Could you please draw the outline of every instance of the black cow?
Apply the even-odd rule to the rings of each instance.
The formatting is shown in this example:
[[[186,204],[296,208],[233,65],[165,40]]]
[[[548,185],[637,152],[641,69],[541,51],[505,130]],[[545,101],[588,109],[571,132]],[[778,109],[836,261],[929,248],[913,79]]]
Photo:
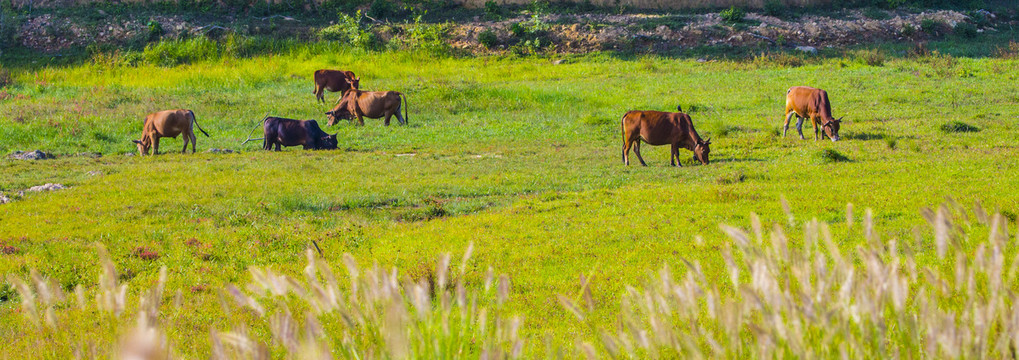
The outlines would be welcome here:
[[[281,151],[281,146],[293,146],[302,145],[304,149],[337,149],[337,141],[336,134],[330,135],[323,131],[315,120],[298,120],[274,117],[269,117],[264,120],[264,136],[263,149],[270,151],[274,145],[276,151]]]

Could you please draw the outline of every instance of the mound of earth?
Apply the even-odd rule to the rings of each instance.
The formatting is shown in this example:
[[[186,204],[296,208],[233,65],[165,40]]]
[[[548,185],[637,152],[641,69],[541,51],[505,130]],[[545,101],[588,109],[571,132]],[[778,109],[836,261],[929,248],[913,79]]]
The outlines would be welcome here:
[[[949,10],[926,11],[922,12],[872,10],[866,13],[860,10],[840,10],[830,16],[809,15],[786,19],[750,12],[739,24],[726,23],[718,13],[691,15],[647,14],[553,14],[541,16],[519,16],[497,21],[489,21],[476,17],[471,21],[450,23],[446,40],[452,47],[476,54],[506,51],[525,42],[510,30],[516,24],[540,24],[541,51],[564,53],[582,53],[600,50],[638,50],[656,52],[703,46],[780,46],[841,47],[884,41],[919,41],[951,32],[955,25],[962,22],[971,22],[979,26],[977,32],[996,31],[994,26],[1004,26],[1004,18],[983,10],[974,13],[982,18],[980,22],[961,12]],[[46,14],[28,16],[18,31],[20,41],[24,46],[41,51],[54,51],[93,44],[123,44],[149,40],[152,35],[148,23],[160,24],[162,38],[180,38],[199,35],[217,37],[234,30],[243,35],[265,35],[305,37],[330,24],[305,21],[279,15],[267,18],[245,18],[237,15],[211,16],[196,20],[177,15],[141,16],[104,16],[94,21],[83,21]],[[408,23],[388,23],[381,38],[409,36]],[[478,38],[484,31],[492,31],[498,40],[494,44],[483,45]]]

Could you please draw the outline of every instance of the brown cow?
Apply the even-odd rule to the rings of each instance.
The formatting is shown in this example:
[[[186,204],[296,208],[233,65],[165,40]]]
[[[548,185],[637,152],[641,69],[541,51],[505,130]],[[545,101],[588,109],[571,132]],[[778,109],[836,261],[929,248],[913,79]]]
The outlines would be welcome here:
[[[827,136],[833,141],[841,140],[838,134],[842,117],[834,119],[831,114],[831,106],[826,91],[815,88],[803,86],[791,87],[787,92],[783,138],[788,130],[791,118],[794,114],[798,119],[796,126],[801,139],[805,139],[802,132],[802,125],[805,118],[810,119],[814,128],[815,140],[818,140],[818,122],[825,133],[820,137]]]
[[[325,113],[328,117],[328,126],[332,126],[341,119],[352,120],[356,118],[359,125],[364,125],[363,117],[374,119],[385,117],[384,123],[387,127],[393,114],[397,117],[399,123],[406,125],[409,119],[406,106],[404,108],[404,116],[400,116],[401,100],[406,105],[406,97],[403,93],[392,91],[384,91],[370,92],[353,89],[345,91],[339,102],[331,111]]]
[[[314,72],[314,76],[315,88],[313,92],[316,96],[318,101],[324,103],[324,91],[327,90],[331,92],[344,92],[352,87],[356,89],[359,88],[359,79],[352,71],[334,70],[328,70],[322,69]]]
[[[651,145],[671,145],[670,165],[681,166],[678,150],[681,147],[694,152],[695,159],[706,165],[709,164],[710,140],[703,141],[694,128],[690,116],[684,113],[675,113],[655,111],[629,111],[622,117],[621,124],[624,143],[622,153],[624,164],[629,165],[629,153],[631,146],[634,146],[634,151],[643,166],[647,166],[640,153],[640,142],[643,141]]]
[[[184,143],[182,153],[185,153],[188,143],[191,142],[192,154],[195,150],[196,138],[193,131],[193,125],[197,127],[205,136],[209,137],[209,134],[202,129],[198,124],[193,112],[186,109],[178,109],[174,110],[168,110],[152,113],[147,115],[144,121],[143,132],[140,140],[132,140],[136,143],[140,155],[146,155],[151,147],[154,154],[158,154],[159,143],[159,139],[164,137],[175,138],[179,135],[183,134],[183,139]]]

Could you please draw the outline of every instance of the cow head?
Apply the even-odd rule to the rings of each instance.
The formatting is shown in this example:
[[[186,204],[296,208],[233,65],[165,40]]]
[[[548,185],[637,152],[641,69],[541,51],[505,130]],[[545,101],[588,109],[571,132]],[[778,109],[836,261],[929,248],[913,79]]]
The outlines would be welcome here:
[[[336,149],[338,145],[337,137],[337,133],[331,135],[327,135],[321,138],[319,142],[319,149]]]
[[[694,154],[694,159],[701,162],[702,164],[707,165],[709,164],[709,158],[710,148],[709,146],[711,142],[710,138],[705,141],[698,141],[693,150]]]
[[[140,156],[144,156],[148,153],[151,146],[150,140],[148,136],[143,136],[141,140],[132,140],[137,146],[138,151]]]
[[[840,136],[838,134],[842,117],[828,122],[822,125],[823,130],[825,135],[829,137],[833,142],[840,140]]]
[[[333,126],[340,120],[353,120],[355,117],[349,106],[356,91],[347,90],[343,95],[337,105],[332,110],[325,113],[328,119],[327,126]]]
[[[352,79],[348,77],[347,76],[346,80],[350,87],[350,88],[355,89],[359,89],[359,77],[355,77]]]

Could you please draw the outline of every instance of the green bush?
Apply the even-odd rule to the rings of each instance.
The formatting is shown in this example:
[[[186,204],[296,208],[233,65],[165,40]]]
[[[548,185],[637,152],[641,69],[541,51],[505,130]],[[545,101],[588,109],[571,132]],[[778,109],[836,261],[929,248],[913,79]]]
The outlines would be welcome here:
[[[370,17],[377,19],[385,19],[397,17],[402,17],[402,11],[393,3],[387,0],[375,0],[370,5],[366,13]]]
[[[876,49],[868,49],[864,50],[858,50],[853,53],[854,58],[860,63],[865,65],[872,66],[883,66],[886,58],[884,54],[880,51]]]
[[[903,24],[901,29],[900,32],[903,36],[910,37],[916,34],[916,29],[910,24]]]
[[[778,17],[784,15],[786,12],[786,8],[782,2],[778,0],[770,0],[765,2],[763,10],[766,15]]]
[[[863,10],[863,15],[869,19],[878,20],[884,20],[892,18],[886,11],[876,8],[872,7],[868,7]]]
[[[744,10],[740,8],[733,6],[728,9],[724,10],[719,13],[723,21],[730,23],[737,23],[742,22],[746,14]]]
[[[978,34],[976,26],[972,24],[965,22],[960,22],[955,25],[953,32],[954,34],[960,37],[970,39],[975,38]]]
[[[478,39],[479,43],[489,49],[490,49],[498,45],[498,38],[495,32],[491,29],[487,29],[478,34]]]
[[[164,34],[164,30],[159,22],[155,21],[149,21],[147,24],[147,37],[148,41],[153,41],[157,40]]]
[[[423,50],[434,53],[441,54],[449,53],[451,49],[450,45],[446,42],[451,26],[448,24],[430,24],[421,21],[424,14],[416,15],[413,23],[406,28],[406,36],[402,43],[405,48]]]
[[[501,6],[497,2],[493,0],[488,0],[484,6],[485,18],[489,20],[501,20],[504,16],[503,10]]]
[[[319,30],[318,37],[322,40],[343,42],[353,47],[371,50],[377,49],[382,45],[381,40],[372,30],[369,26],[362,26],[361,21],[362,15],[361,11],[357,11],[356,16],[352,16],[345,14],[340,14],[337,24]]]
[[[921,30],[925,33],[932,36],[937,36],[941,34],[941,30],[944,26],[943,22],[933,19],[927,18],[929,19],[923,19],[920,26]]]
[[[202,61],[217,59],[219,55],[216,42],[213,41],[203,36],[182,40],[163,41],[147,45],[143,52],[143,57],[147,63],[163,66],[172,66]]]

